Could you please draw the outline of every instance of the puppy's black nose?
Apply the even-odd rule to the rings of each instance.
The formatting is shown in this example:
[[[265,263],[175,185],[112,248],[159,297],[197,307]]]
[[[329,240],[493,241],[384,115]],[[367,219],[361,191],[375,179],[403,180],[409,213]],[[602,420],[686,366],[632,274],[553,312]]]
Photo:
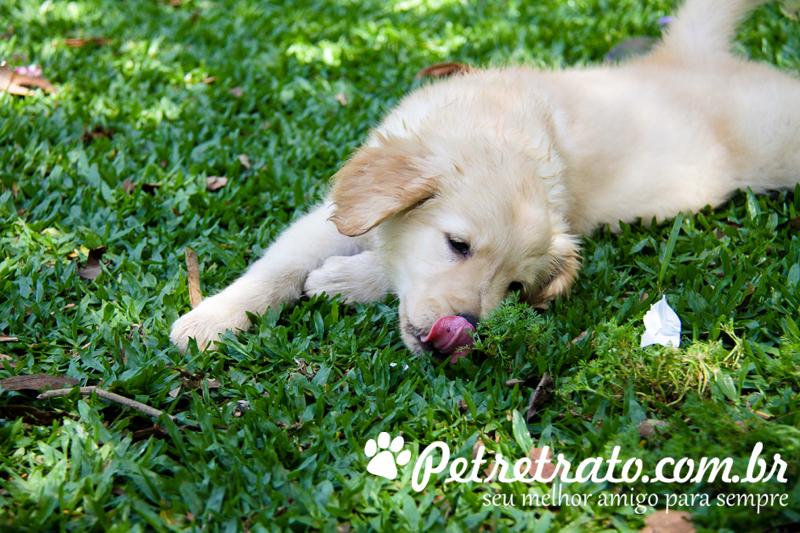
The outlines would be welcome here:
[[[477,328],[479,322],[479,318],[469,314],[459,314],[458,316],[463,318],[467,320],[474,328]]]

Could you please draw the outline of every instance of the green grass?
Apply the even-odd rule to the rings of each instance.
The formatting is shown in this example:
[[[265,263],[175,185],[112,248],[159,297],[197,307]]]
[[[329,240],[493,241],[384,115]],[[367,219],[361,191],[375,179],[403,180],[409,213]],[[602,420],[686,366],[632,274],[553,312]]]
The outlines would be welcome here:
[[[155,420],[95,397],[35,400],[35,393],[0,391],[0,409],[20,404],[71,415],[41,427],[14,416],[0,417],[0,531],[349,531],[638,531],[644,515],[625,505],[546,508],[483,506],[483,495],[542,493],[544,485],[445,483],[442,473],[420,494],[411,489],[410,466],[393,482],[368,474],[364,445],[383,431],[403,435],[414,460],[428,443],[443,439],[459,457],[469,457],[478,436],[490,450],[518,459],[534,444],[551,446],[574,462],[621,447],[621,457],[641,457],[649,470],[661,457],[733,457],[740,475],[756,441],[789,462],[786,484],[583,484],[567,489],[582,494],[636,493],[671,494],[786,493],[788,505],[766,508],[690,506],[698,531],[751,531],[800,519],[800,329],[800,234],[788,223],[800,213],[800,191],[756,198],[744,192],[724,207],[657,226],[625,225],[617,235],[604,230],[585,240],[584,269],[572,295],[541,313],[510,303],[480,328],[486,354],[452,366],[409,355],[395,330],[396,301],[362,307],[315,299],[261,316],[250,334],[227,334],[216,353],[178,353],[167,340],[170,322],[189,309],[183,250],[188,245],[200,255],[204,292],[213,294],[242,272],[286,225],[323,196],[328,179],[388,109],[417,84],[413,75],[431,62],[456,61],[477,65],[524,62],[543,67],[597,63],[613,45],[632,35],[658,35],[658,17],[674,12],[672,1],[590,0],[531,2],[304,0],[286,3],[183,1],[177,6],[151,0],[125,2],[11,0],[0,5],[0,58],[15,64],[37,63],[60,90],[58,96],[0,97],[0,332],[20,340],[0,343],[0,378],[40,372],[73,377],[165,410],[178,418],[158,420],[167,433],[139,440]],[[796,73],[800,68],[800,28],[772,5],[758,11],[743,27],[737,45],[739,52]],[[643,313],[664,294],[683,320],[682,348],[638,348]],[[544,371],[554,375],[553,393],[526,426],[514,412],[524,413],[531,393]],[[91,248],[107,246],[101,274],[91,282],[76,274]],[[189,374],[222,382],[169,395]],[[66,38],[110,37],[108,44],[69,48]],[[205,191],[206,176],[228,176],[229,183],[218,192]],[[151,192],[123,190],[123,180],[163,185]],[[637,429],[645,418],[667,422],[646,438]],[[248,401],[253,410],[238,412],[238,401]],[[529,380],[509,388],[510,378]]]

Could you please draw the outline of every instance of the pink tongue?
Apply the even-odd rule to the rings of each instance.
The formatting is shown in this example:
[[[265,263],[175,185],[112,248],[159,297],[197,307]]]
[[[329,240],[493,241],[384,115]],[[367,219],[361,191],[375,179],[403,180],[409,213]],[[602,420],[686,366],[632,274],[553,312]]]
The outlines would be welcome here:
[[[470,333],[474,331],[474,327],[465,318],[457,316],[445,316],[437,320],[427,335],[421,338],[422,342],[431,342],[436,350],[444,354],[452,354],[450,362],[455,363],[459,357],[467,356],[470,352],[469,348],[474,343],[473,338]]]

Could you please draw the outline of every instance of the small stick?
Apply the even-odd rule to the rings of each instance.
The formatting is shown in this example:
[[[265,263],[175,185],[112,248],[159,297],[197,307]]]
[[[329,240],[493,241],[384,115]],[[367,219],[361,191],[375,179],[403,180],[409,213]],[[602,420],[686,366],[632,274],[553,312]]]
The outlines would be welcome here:
[[[105,390],[95,386],[87,386],[79,389],[81,395],[87,396],[94,393],[99,397],[131,408],[152,417],[156,418],[165,413],[162,411],[139,402]],[[71,393],[74,389],[70,388],[61,388],[63,389],[48,390],[38,395],[36,399],[43,399],[66,396]],[[170,419],[177,420],[174,416],[167,414]]]
[[[192,308],[196,308],[202,300],[202,296],[200,286],[200,275],[198,258],[196,253],[189,247],[185,247],[185,254],[187,269],[187,284]]]

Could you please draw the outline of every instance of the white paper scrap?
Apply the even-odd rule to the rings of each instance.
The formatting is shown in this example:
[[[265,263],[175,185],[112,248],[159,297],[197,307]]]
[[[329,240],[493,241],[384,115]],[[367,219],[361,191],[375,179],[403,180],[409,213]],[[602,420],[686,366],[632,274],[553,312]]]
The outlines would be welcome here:
[[[675,347],[680,347],[680,339],[681,323],[680,319],[673,309],[668,305],[665,295],[661,300],[651,306],[651,308],[645,315],[643,320],[646,328],[641,340],[641,346],[643,347],[655,344],[666,346],[671,343]]]

